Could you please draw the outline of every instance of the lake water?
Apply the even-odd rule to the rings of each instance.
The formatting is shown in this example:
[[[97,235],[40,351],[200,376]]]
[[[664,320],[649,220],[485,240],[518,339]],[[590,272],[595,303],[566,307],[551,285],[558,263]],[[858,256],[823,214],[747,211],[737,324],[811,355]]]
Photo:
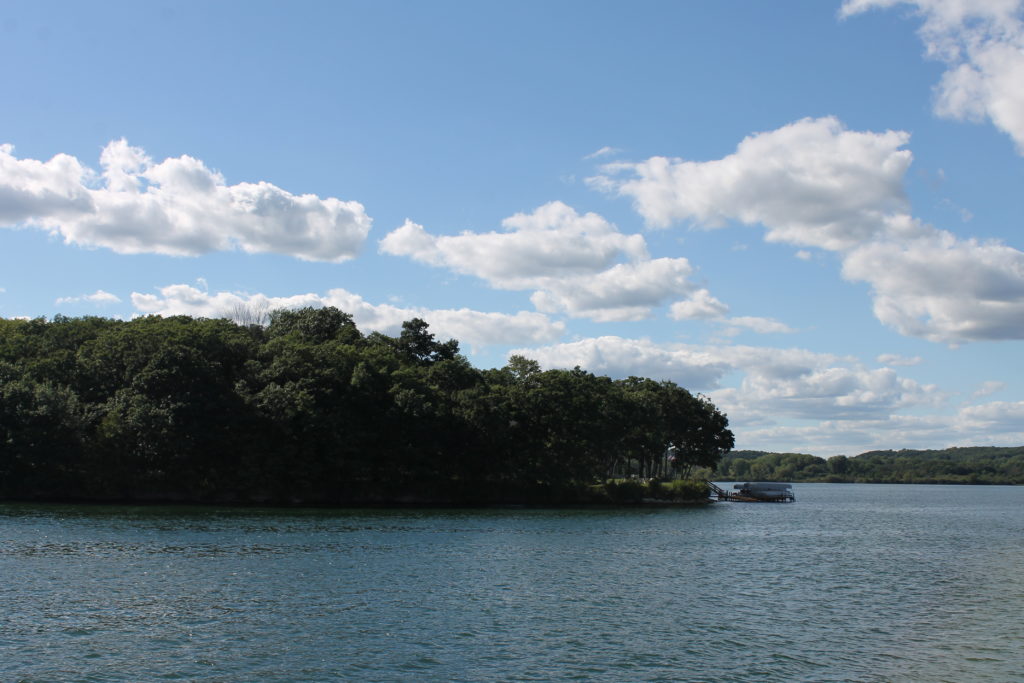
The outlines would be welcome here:
[[[705,508],[546,510],[542,509],[350,511],[0,505],[0,680],[7,681],[485,681],[491,680],[680,681],[1024,681],[1024,487],[983,487],[797,484],[795,504],[718,503]]]

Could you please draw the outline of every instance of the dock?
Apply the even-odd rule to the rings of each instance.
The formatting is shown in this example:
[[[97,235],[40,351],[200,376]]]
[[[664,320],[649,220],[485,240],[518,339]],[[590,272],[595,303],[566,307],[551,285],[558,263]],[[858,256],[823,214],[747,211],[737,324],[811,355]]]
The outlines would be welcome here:
[[[710,481],[704,480],[711,492],[711,496],[719,501],[740,502],[795,502],[795,497],[791,484],[774,482],[749,482],[734,485],[734,491],[727,491]]]

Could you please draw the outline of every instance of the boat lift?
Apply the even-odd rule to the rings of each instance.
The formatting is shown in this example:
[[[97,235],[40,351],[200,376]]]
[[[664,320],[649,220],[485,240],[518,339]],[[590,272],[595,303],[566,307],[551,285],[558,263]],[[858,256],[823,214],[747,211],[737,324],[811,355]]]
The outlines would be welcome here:
[[[746,502],[795,502],[795,497],[791,484],[772,482],[749,482],[734,485],[735,490],[731,492],[721,488],[712,482],[705,480],[710,489],[712,496],[719,501]]]

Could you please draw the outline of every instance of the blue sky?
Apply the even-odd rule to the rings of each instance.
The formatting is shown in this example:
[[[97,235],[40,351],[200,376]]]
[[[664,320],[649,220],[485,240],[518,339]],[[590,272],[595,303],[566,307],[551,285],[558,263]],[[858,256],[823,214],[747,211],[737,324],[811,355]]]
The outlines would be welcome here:
[[[0,317],[178,314],[218,317],[285,306],[334,305],[353,314],[362,329],[395,333],[404,319],[423,317],[440,337],[456,337],[477,367],[500,367],[512,352],[538,359],[544,367],[582,366],[598,374],[666,378],[709,396],[729,414],[739,448],[849,455],[873,449],[1024,444],[1024,378],[1019,368],[1024,334],[1024,87],[1024,10],[1019,0],[616,2],[269,2],[82,3],[14,1],[0,8]]]

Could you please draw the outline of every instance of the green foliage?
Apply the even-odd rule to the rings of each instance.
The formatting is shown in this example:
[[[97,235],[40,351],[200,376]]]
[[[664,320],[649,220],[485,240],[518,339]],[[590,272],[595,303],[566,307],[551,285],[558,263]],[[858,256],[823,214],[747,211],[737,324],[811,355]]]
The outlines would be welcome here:
[[[607,481],[604,488],[610,500],[619,503],[639,503],[645,498],[650,497],[650,488],[646,482],[640,480],[620,479]]]
[[[709,499],[710,491],[708,486],[704,481],[680,479],[662,484],[662,489],[664,493],[670,500],[685,501],[696,501]]]
[[[146,500],[239,502],[374,503],[392,501],[561,502],[590,500],[594,495],[609,500],[670,499],[690,496],[682,484],[641,484],[638,479],[669,478],[699,467],[713,467],[733,443],[726,418],[707,400],[669,382],[638,378],[616,381],[575,368],[543,371],[535,361],[513,356],[505,368],[480,371],[460,355],[457,340],[438,342],[423,320],[406,321],[399,336],[360,333],[349,315],[332,307],[270,312],[266,329],[253,322],[150,316],[124,322],[90,317],[0,321],[0,497],[27,499]],[[612,477],[623,480],[596,493],[586,487]]]
[[[824,459],[805,454],[738,451],[731,453],[720,461],[717,478],[740,481],[751,480],[852,483],[979,484],[1024,484],[1024,448],[975,447],[926,450],[874,451],[851,457],[839,455]]]
[[[307,307],[295,310],[277,310],[269,314],[270,323],[267,332],[271,338],[293,335],[314,343],[322,343],[335,339],[348,343],[358,341],[361,337],[353,321],[352,316],[333,307],[314,308]]]
[[[603,484],[591,485],[589,494],[592,500],[622,504],[635,504],[647,501],[678,502],[690,503],[707,501],[709,497],[709,488],[704,481],[678,479],[666,482],[661,482],[655,479],[650,480],[634,479],[609,479]]]

